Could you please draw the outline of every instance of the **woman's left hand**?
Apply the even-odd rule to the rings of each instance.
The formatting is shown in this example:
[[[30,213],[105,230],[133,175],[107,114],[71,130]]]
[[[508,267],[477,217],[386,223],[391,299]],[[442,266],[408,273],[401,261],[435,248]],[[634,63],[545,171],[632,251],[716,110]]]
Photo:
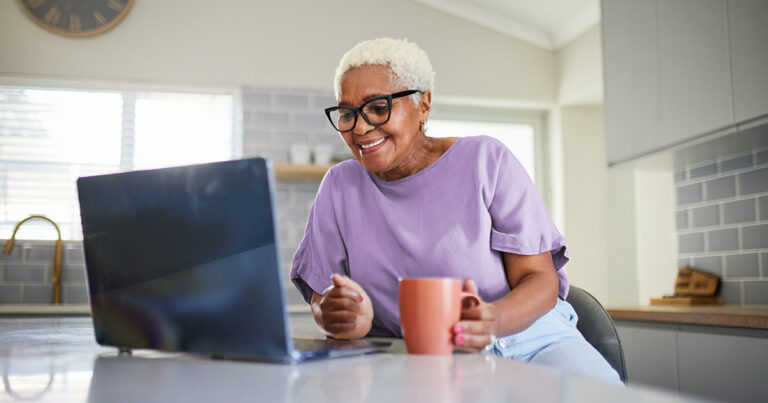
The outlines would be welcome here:
[[[482,350],[488,345],[495,341],[499,325],[500,314],[494,305],[483,302],[478,296],[479,304],[473,301],[467,299],[461,311],[461,320],[453,328],[454,335],[453,340],[456,347],[461,350],[467,352],[477,352]],[[468,279],[464,282],[463,291],[478,295],[477,288],[472,280]]]

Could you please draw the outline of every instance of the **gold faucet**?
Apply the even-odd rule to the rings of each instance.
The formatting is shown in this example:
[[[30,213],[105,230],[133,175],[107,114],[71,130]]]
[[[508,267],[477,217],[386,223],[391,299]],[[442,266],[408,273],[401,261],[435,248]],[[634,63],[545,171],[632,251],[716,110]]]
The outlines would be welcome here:
[[[10,254],[14,245],[16,233],[21,225],[30,220],[37,218],[45,220],[51,223],[55,228],[58,235],[58,239],[56,242],[54,262],[52,282],[54,286],[54,305],[60,305],[61,283],[61,271],[62,249],[63,244],[59,227],[54,221],[46,217],[38,215],[33,215],[19,222],[16,226],[10,239],[7,240],[4,251],[5,254]]]

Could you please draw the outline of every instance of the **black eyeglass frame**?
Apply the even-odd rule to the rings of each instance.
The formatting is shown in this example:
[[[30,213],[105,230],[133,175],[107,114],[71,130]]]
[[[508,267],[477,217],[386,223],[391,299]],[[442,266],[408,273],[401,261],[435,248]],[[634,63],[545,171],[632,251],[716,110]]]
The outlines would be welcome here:
[[[373,126],[379,126],[385,124],[390,120],[392,111],[392,99],[408,96],[417,93],[423,93],[423,91],[417,90],[407,90],[391,94],[375,97],[370,99],[357,108],[355,108],[348,106],[337,106],[326,108],[325,113],[334,129],[341,133],[352,131],[356,126],[359,114],[367,123]],[[386,120],[381,123],[372,123],[363,111],[366,105],[373,102],[382,100],[383,99],[387,100],[389,114]],[[333,121],[330,113],[340,109],[345,109],[354,112],[354,121],[350,129],[346,130],[340,130]]]

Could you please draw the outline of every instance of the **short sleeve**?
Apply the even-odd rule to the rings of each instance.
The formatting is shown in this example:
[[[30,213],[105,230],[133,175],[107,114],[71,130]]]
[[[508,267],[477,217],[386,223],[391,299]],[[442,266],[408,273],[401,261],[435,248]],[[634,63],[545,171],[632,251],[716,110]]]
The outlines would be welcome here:
[[[329,171],[321,182],[318,192],[311,208],[305,232],[293,260],[290,275],[291,281],[309,304],[314,291],[321,294],[331,283],[330,276],[335,273],[343,274],[347,271],[347,254],[336,217],[334,206],[332,184],[332,171]]]
[[[549,251],[552,255],[553,263],[561,280],[561,297],[567,295],[567,282],[563,269],[568,260],[565,240],[551,220],[548,212],[534,184],[521,164],[509,150],[504,147],[498,153],[498,162],[493,189],[493,195],[489,209],[492,221],[491,248],[495,250],[523,255],[535,255]]]

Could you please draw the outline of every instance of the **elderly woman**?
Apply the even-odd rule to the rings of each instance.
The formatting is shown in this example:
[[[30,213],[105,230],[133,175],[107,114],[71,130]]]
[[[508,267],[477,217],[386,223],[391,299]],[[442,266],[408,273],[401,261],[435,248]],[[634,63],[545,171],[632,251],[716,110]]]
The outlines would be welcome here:
[[[491,351],[500,356],[549,365],[619,383],[618,375],[594,348],[587,343],[576,328],[576,314],[565,300],[569,286],[563,268],[567,261],[565,240],[554,226],[529,176],[506,146],[490,137],[432,138],[425,135],[431,104],[435,73],[425,52],[409,41],[385,38],[360,43],[343,56],[336,71],[335,90],[338,106],[328,108],[325,113],[356,158],[334,166],[324,177],[309,216],[306,232],[294,258],[290,277],[311,307],[317,325],[330,337],[348,339],[370,336],[401,336],[398,306],[398,282],[400,278],[428,277],[450,277],[466,279],[464,290],[478,294],[485,303],[461,309],[461,321],[454,326],[454,345],[465,352]]]

